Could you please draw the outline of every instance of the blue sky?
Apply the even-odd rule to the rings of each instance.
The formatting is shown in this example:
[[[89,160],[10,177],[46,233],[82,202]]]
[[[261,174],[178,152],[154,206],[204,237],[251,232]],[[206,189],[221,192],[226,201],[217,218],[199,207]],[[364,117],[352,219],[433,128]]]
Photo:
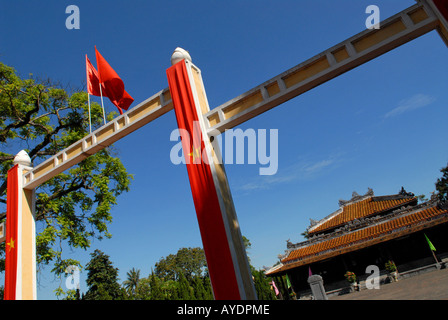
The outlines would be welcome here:
[[[241,129],[279,129],[279,166],[276,176],[258,175],[259,164],[225,165],[242,232],[253,243],[248,255],[256,268],[273,265],[286,248],[286,239],[296,243],[302,240],[301,234],[309,225],[309,218],[320,219],[338,209],[338,199],[350,199],[353,191],[364,194],[370,186],[377,195],[396,194],[403,185],[407,191],[428,196],[448,159],[446,119],[448,115],[447,48],[437,33],[433,31],[302,95],[241,125]],[[189,51],[195,64],[201,69],[210,106],[215,107],[365,29],[366,7],[374,3],[380,8],[382,20],[414,4],[413,0],[363,0],[271,1],[265,0],[215,1],[39,1],[1,1],[0,8],[0,61],[15,68],[20,74],[47,77],[75,88],[85,85],[85,53],[95,65],[94,50],[95,45],[124,81],[128,92],[135,98],[135,105],[168,86],[165,71],[170,65],[170,56],[178,45]],[[202,246],[185,165],[172,165],[169,155],[174,143],[169,138],[176,125],[175,114],[171,112],[121,140],[114,145],[127,170],[134,175],[131,191],[120,197],[112,212],[114,220],[109,228],[113,239],[93,242],[90,251],[66,250],[63,257],[80,259],[84,265],[91,259],[89,255],[96,247],[108,254],[123,282],[130,268],[141,269],[141,276],[147,276],[160,258],[176,252],[179,248]],[[54,299],[53,290],[66,279],[54,280],[47,266],[38,276],[38,299]],[[76,4],[80,10],[80,30],[69,30],[65,28],[66,6]],[[81,276],[81,291],[86,292],[85,271]],[[19,152],[10,145],[5,152]],[[105,109],[114,109],[107,100]]]

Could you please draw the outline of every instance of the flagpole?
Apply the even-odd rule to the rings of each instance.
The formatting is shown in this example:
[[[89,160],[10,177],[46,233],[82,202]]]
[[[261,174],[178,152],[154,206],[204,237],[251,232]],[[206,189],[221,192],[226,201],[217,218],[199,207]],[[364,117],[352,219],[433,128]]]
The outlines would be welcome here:
[[[431,252],[435,260],[437,265],[439,265],[439,262],[434,252],[436,250],[434,246],[429,239],[425,233],[424,234],[424,235],[429,246]]]
[[[431,250],[432,253],[437,265],[439,264],[439,262],[433,250]]]
[[[99,84],[101,99],[103,114],[104,124],[106,124],[106,120],[104,106],[103,99],[102,90],[101,81]]]
[[[92,133],[92,131],[91,126],[92,128],[91,119],[91,112],[90,99],[90,95],[88,92],[88,102],[89,118],[89,125],[90,133]]]

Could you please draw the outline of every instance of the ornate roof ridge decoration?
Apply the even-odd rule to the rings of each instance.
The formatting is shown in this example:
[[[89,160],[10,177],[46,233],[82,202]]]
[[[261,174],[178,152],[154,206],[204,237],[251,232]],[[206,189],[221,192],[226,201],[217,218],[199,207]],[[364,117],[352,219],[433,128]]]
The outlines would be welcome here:
[[[350,206],[357,205],[362,202],[368,202],[375,203],[395,201],[402,202],[407,202],[412,201],[416,199],[413,193],[407,192],[402,186],[399,193],[392,195],[379,196],[375,196],[374,192],[370,187],[365,195],[360,195],[354,191],[350,200],[339,200],[340,208],[324,218],[318,221],[310,219],[311,224],[307,229],[308,234],[322,232],[333,224],[335,224],[334,227],[342,223],[332,223],[333,219],[341,219],[337,217],[342,214],[345,218],[345,212]],[[371,212],[370,214],[375,214],[375,212]],[[385,208],[377,212],[385,210]],[[395,205],[399,205],[398,203]]]
[[[306,230],[310,230],[327,221],[337,215],[341,213],[342,213],[344,207],[351,204],[361,201],[374,196],[374,192],[373,189],[369,188],[368,189],[367,193],[361,196],[355,191],[353,191],[351,200],[339,200],[339,204],[340,208],[328,215],[322,219],[318,220],[314,220],[310,218],[310,226]]]
[[[402,185],[400,192],[399,191],[399,195],[401,195],[407,197],[414,197],[415,195],[413,193],[407,192],[406,191]]]
[[[439,209],[446,210],[444,209],[448,209],[448,201],[439,201],[437,205]]]
[[[361,201],[374,196],[374,192],[373,189],[369,188],[368,189],[367,193],[363,195],[359,195],[356,191],[353,191],[352,196],[353,197],[349,200],[344,200],[340,199],[339,201],[339,205],[342,209],[345,206]]]
[[[280,263],[271,267],[268,267],[264,266],[263,269],[265,273],[266,274],[271,273],[283,267],[283,263],[280,262]],[[280,260],[280,256],[279,254],[279,258]]]
[[[323,219],[317,220],[310,219],[310,225],[307,229],[307,231],[309,231],[323,223],[329,220],[335,216],[343,212],[342,208],[340,208],[325,217]]]
[[[398,194],[392,195],[379,196],[375,196],[374,193],[373,189],[369,188],[368,189],[367,193],[363,195],[359,195],[355,190],[352,194],[352,198],[349,200],[344,200],[340,199],[339,204],[340,208],[365,200],[371,197],[373,198],[372,201],[380,201],[396,199],[411,198],[415,197],[414,193],[408,192],[406,191],[402,185],[400,192]]]

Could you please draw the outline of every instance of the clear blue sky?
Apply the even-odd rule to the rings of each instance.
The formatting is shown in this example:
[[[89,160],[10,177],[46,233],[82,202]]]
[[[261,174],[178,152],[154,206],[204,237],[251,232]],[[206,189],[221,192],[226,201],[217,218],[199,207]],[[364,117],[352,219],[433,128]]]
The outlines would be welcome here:
[[[242,232],[253,243],[249,255],[256,268],[273,265],[286,248],[285,240],[302,241],[300,234],[309,226],[309,218],[320,219],[337,209],[339,199],[350,199],[353,191],[364,194],[369,186],[378,195],[396,194],[403,185],[407,191],[428,196],[434,189],[434,183],[448,160],[446,120],[448,116],[448,49],[436,32],[432,32],[300,96],[242,125],[242,129],[279,129],[279,169],[275,176],[258,176],[259,165],[227,165],[226,169]],[[15,68],[20,74],[47,77],[76,88],[85,84],[85,53],[95,65],[94,44],[126,83],[126,89],[135,99],[135,105],[168,86],[165,71],[170,65],[170,56],[177,45],[189,50],[195,64],[201,69],[211,109],[365,29],[366,7],[371,4],[379,5],[382,20],[414,4],[413,0],[361,0],[274,1],[262,0],[218,1],[77,1],[2,1],[0,5],[0,61]],[[89,251],[66,250],[63,257],[80,259],[84,265],[91,259],[89,255],[96,247],[108,254],[123,282],[130,268],[140,269],[145,278],[160,258],[176,252],[179,248],[202,246],[185,165],[172,165],[169,155],[174,143],[169,140],[170,134],[176,127],[175,114],[171,112],[118,142],[114,145],[128,171],[134,175],[131,191],[118,199],[119,204],[113,208],[112,240],[94,241]],[[53,290],[66,279],[54,280],[47,267],[38,274],[38,299],[54,299]],[[81,12],[79,30],[66,30],[66,6],[76,4]],[[81,291],[86,292],[85,271],[81,276]],[[113,111],[113,107],[107,100],[106,108]]]

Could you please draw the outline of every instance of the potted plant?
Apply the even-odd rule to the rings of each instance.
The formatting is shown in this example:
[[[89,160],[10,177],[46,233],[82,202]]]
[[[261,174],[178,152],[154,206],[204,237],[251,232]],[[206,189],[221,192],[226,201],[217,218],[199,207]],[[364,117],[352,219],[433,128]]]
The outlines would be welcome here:
[[[348,282],[349,282],[352,289],[352,291],[353,291],[357,290],[357,286],[356,277],[355,273],[350,271],[347,271],[344,276]]]
[[[397,268],[395,264],[392,260],[386,261],[385,268],[388,273],[388,276],[391,282],[395,282],[398,281],[398,275]]]

